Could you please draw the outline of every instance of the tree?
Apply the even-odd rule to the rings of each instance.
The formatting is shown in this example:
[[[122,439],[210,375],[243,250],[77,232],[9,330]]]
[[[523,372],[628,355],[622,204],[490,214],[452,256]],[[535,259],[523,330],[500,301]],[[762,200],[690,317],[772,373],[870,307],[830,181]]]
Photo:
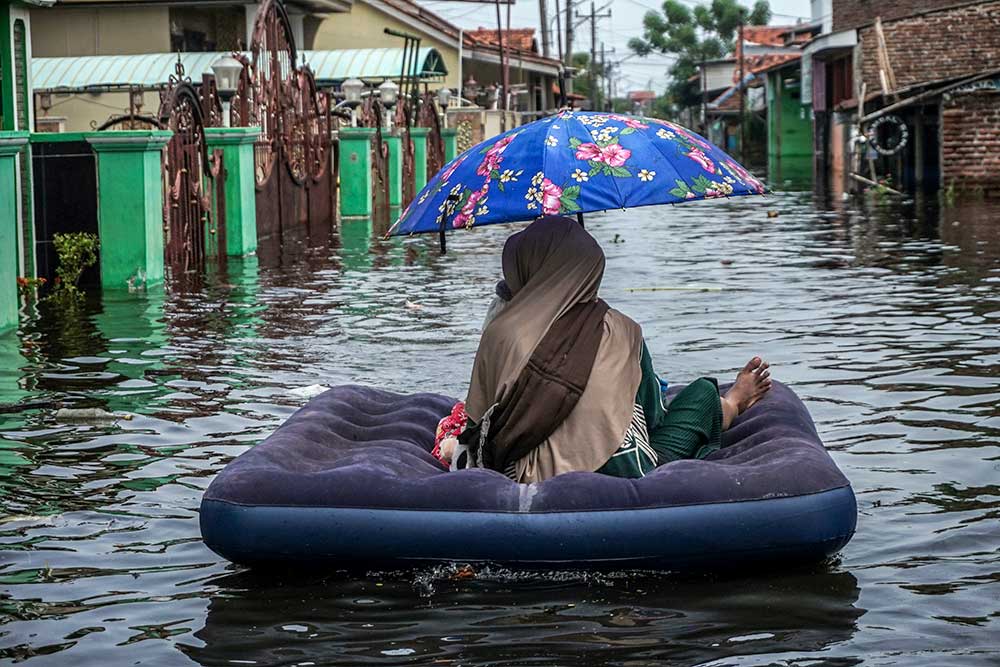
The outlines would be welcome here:
[[[767,0],[756,0],[751,11],[734,0],[711,0],[710,4],[690,8],[678,0],[665,0],[662,13],[651,11],[645,15],[643,37],[630,39],[629,47],[636,55],[643,56],[656,52],[675,56],[676,60],[668,71],[671,78],[667,94],[674,106],[687,107],[699,103],[699,84],[688,80],[698,72],[698,65],[703,61],[719,59],[732,52],[739,25],[766,25],[772,16]]]
[[[586,52],[577,52],[572,55],[571,64],[576,70],[573,81],[573,92],[584,96],[589,99],[593,110],[599,110],[603,108],[604,98],[604,80],[607,75],[601,63],[595,63],[594,79],[597,89],[593,95],[590,89],[591,76],[590,78],[591,60],[590,54]]]

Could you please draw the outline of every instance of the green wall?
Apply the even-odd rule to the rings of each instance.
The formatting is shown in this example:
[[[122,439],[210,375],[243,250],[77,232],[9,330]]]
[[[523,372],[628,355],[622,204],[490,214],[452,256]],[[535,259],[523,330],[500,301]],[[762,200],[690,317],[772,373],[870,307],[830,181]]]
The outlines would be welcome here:
[[[164,275],[163,189],[161,174],[161,151],[173,133],[165,130],[131,130],[88,133],[87,139],[97,153],[98,187],[98,224],[101,243],[100,258],[102,288],[108,289],[126,289],[131,286],[153,285],[162,282]]]
[[[797,175],[801,178],[801,167],[804,158],[811,158],[813,153],[812,124],[808,107],[802,105],[800,99],[800,67],[797,64],[772,71],[767,74],[768,167],[773,181],[774,175],[785,176]]]
[[[28,132],[0,132],[0,331],[15,327],[18,322],[18,296],[16,280],[18,276],[18,196],[17,192],[18,154],[24,150],[28,137]]]

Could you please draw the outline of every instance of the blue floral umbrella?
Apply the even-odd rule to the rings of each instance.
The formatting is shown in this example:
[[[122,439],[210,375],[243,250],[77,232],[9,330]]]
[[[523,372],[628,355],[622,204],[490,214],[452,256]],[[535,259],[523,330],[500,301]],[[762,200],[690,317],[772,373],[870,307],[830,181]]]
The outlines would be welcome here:
[[[764,185],[731,157],[700,136],[676,124],[658,119],[594,112],[565,111],[503,133],[464,152],[433,177],[401,215],[389,233],[399,235],[534,219],[541,215],[578,213],[742,195],[764,194]]]

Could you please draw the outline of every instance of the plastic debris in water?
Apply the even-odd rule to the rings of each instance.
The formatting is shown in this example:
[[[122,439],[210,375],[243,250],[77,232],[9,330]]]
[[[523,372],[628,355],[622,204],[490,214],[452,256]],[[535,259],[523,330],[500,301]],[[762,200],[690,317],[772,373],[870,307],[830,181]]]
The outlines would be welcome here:
[[[779,212],[776,210],[768,210],[767,213],[768,218],[776,218],[779,216]]]
[[[55,412],[55,417],[58,421],[69,422],[112,422],[120,420],[131,420],[133,415],[127,414],[122,414],[109,412],[101,408],[61,408]]]
[[[288,390],[288,393],[294,396],[305,398],[311,398],[323,393],[330,388],[321,384],[313,384],[304,387],[300,387]]]

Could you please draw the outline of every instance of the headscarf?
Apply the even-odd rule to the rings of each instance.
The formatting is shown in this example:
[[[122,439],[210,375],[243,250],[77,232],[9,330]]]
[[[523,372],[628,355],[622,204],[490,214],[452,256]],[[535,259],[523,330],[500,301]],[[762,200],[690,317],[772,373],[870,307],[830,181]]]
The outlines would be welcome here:
[[[475,360],[466,405],[468,417],[478,423],[514,383],[553,322],[578,303],[596,300],[606,264],[604,254],[596,240],[576,222],[565,217],[553,216],[541,218],[506,240],[502,258],[504,278],[513,298],[485,328]],[[640,359],[642,346],[641,329],[634,321],[612,309],[604,317],[604,332],[587,386],[570,415],[542,445],[516,462],[517,481],[536,482],[572,470],[596,471],[620,447],[632,418],[636,393],[641,379]]]

